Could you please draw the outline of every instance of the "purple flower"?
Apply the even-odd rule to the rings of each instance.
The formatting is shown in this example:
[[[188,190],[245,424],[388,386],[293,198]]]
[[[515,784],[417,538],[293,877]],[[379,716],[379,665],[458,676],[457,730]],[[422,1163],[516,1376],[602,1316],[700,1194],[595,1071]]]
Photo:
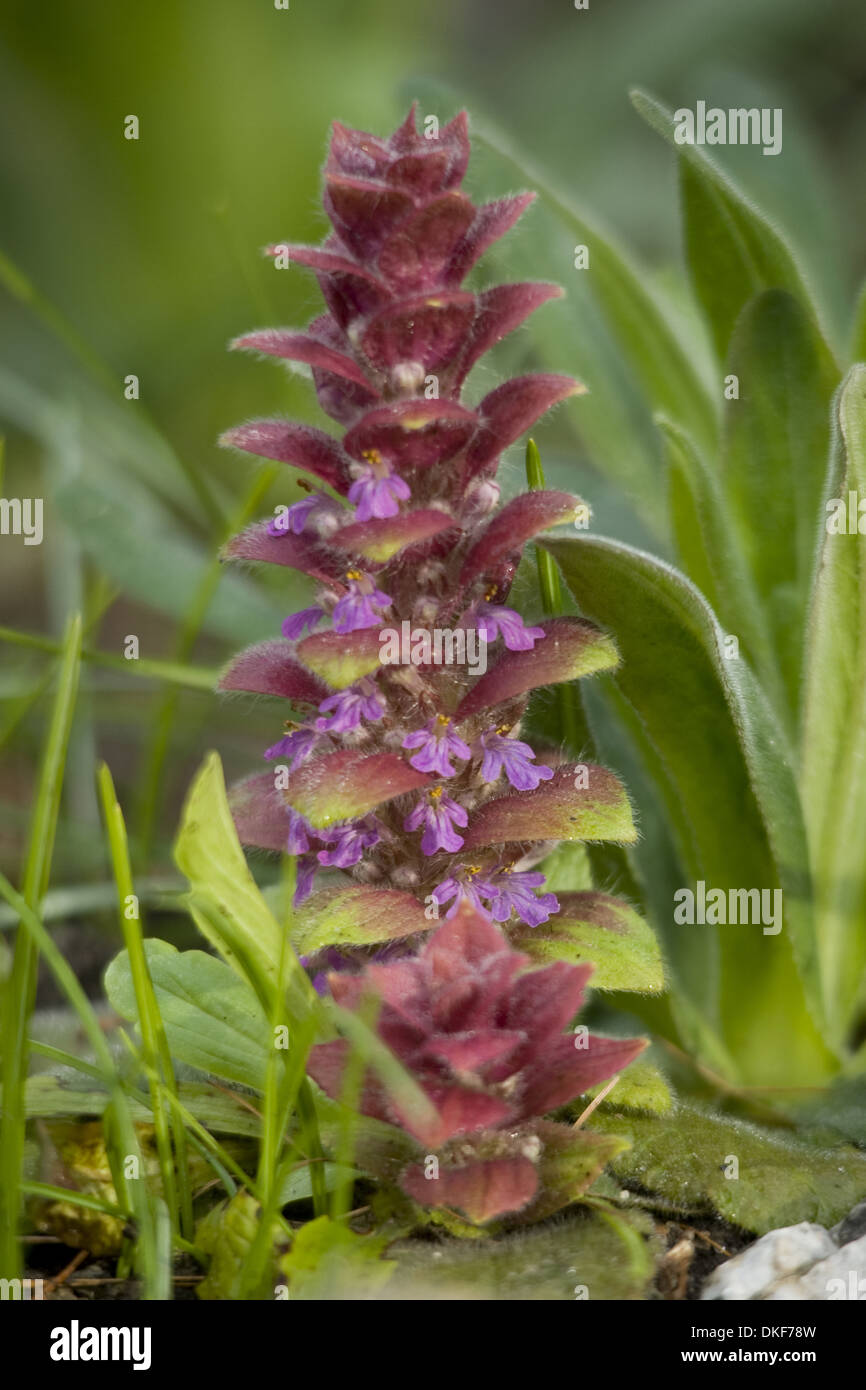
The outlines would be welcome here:
[[[430,856],[441,850],[456,851],[462,847],[463,840],[454,829],[454,823],[464,829],[468,823],[468,815],[464,807],[446,794],[440,786],[429,791],[425,800],[420,800],[404,822],[404,829],[411,831],[424,827],[421,845],[424,854]]]
[[[293,906],[300,906],[311,894],[315,875],[318,865],[315,853],[307,853],[299,856],[296,865],[296,885],[293,897]]]
[[[532,761],[536,757],[534,750],[525,742],[507,737],[507,725],[499,728],[492,728],[483,733],[480,740],[483,756],[481,771],[482,780],[487,783],[496,781],[504,770],[509,783],[518,790],[527,791],[535,789],[541,781],[550,780],[553,776],[553,770],[544,765],[533,766]]]
[[[371,848],[380,841],[381,837],[373,817],[364,820],[351,822],[335,827],[329,832],[320,834],[319,838],[335,846],[326,850],[319,851],[317,858],[322,866],[345,869],[353,867],[359,862],[365,850]]]
[[[485,600],[474,606],[478,630],[491,643],[501,634],[506,647],[511,651],[531,650],[536,642],[545,636],[544,630],[539,627],[526,627],[520,615],[504,606],[492,603]]]
[[[281,511],[268,524],[268,532],[271,536],[280,537],[290,532],[297,535],[302,533],[308,521],[314,520],[317,515],[335,520],[341,510],[333,500],[321,492],[313,492],[309,496]]]
[[[289,826],[286,849],[287,853],[293,855],[302,855],[307,853],[310,849],[309,835],[320,838],[302,815],[292,808],[288,808]]]
[[[485,891],[485,881],[478,877],[481,871],[477,866],[462,866],[455,875],[445,879],[430,894],[439,907],[451,901],[451,906],[446,914],[446,919],[453,917],[464,900],[479,910],[484,910],[483,899],[488,898],[492,895]]]
[[[348,732],[358,727],[362,719],[376,721],[382,718],[385,712],[374,683],[367,678],[362,678],[358,683],[329,697],[319,705],[319,712],[328,716],[315,720],[315,729],[321,732],[341,733]]]
[[[386,518],[399,514],[399,500],[407,501],[410,497],[410,488],[403,478],[394,472],[389,463],[383,460],[377,449],[363,450],[364,463],[351,466],[355,479],[348,492],[348,499],[357,505],[356,518],[362,522],[377,518]]]
[[[440,714],[429,721],[425,728],[411,733],[404,738],[402,747],[421,749],[408,762],[419,771],[434,773],[444,777],[455,776],[455,769],[450,760],[452,756],[465,760],[471,758],[471,749],[451,728],[451,718]]]
[[[551,915],[559,911],[559,902],[553,893],[538,895],[533,891],[544,885],[545,879],[541,872],[514,872],[508,868],[503,868],[492,875],[485,886],[492,894],[488,910],[496,922],[506,922],[513,912],[528,926],[535,927],[547,921]]]
[[[264,757],[269,760],[283,759],[290,769],[306,761],[311,755],[320,741],[319,735],[314,728],[300,727],[286,734],[280,740],[265,751]]]
[[[332,970],[336,971],[349,969],[354,963],[333,947],[329,947],[325,952],[316,952],[313,956],[307,955],[301,955],[298,962],[308,971],[313,960],[317,958],[319,967],[312,977],[312,985],[317,994],[323,996],[329,993],[328,976],[327,971]]]
[[[359,570],[349,570],[346,575],[348,583],[348,591],[337,603],[333,612],[333,627],[335,632],[344,634],[379,625],[381,618],[381,611],[391,606],[391,601],[388,595],[375,588],[373,581]]]
[[[300,611],[285,619],[282,625],[283,636],[290,640],[295,640],[301,637],[306,628],[312,630],[324,616],[325,610],[317,605]]]

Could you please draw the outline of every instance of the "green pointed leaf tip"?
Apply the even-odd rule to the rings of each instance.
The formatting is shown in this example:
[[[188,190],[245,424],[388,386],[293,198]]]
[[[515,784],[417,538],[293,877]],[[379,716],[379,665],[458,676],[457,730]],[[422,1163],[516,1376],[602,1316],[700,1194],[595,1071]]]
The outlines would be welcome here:
[[[591,764],[576,764],[557,768],[553,778],[532,791],[507,796],[484,803],[472,816],[464,841],[466,849],[510,842],[550,840],[572,840],[634,842],[637,836],[627,795],[620,781],[607,769]]]
[[[792,250],[769,220],[752,204],[700,145],[677,142],[675,115],[649,94],[636,89],[630,95],[637,112],[670,144],[680,158],[681,195],[687,263],[695,292],[708,318],[719,358],[724,360],[735,323],[744,305],[761,290],[780,289],[789,291],[818,320],[811,293]]]
[[[560,911],[539,927],[522,929],[511,937],[517,946],[539,961],[566,960],[573,964],[593,963],[594,968],[590,983],[594,989],[635,991],[657,993],[664,989],[664,972],[659,945],[650,927],[629,904],[609,895],[593,892],[559,893]]]

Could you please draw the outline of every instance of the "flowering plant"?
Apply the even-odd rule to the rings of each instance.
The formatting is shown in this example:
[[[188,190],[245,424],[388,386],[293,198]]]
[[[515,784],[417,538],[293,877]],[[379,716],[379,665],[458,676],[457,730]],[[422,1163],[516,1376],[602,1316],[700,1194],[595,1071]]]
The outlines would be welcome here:
[[[231,662],[220,686],[291,700],[296,716],[264,756],[277,766],[235,788],[233,808],[240,839],[249,846],[287,852],[297,858],[295,945],[316,968],[319,953],[374,945],[405,952],[441,913],[464,924],[451,935],[440,931],[419,959],[367,970],[397,1009],[399,990],[437,962],[471,973],[465,933],[475,933],[507,980],[525,958],[511,952],[491,918],[538,955],[587,960],[586,936],[628,935],[618,900],[594,892],[553,893],[537,865],[560,840],[633,840],[636,834],[626,793],[615,775],[598,765],[567,765],[555,749],[541,757],[520,734],[531,691],[614,667],[618,658],[611,637],[589,621],[564,615],[529,625],[507,602],[524,545],[536,534],[587,512],[574,495],[542,488],[500,505],[496,473],[503,451],[549,408],[582,389],[572,378],[542,372],[508,380],[473,406],[461,399],[467,376],[482,354],[560,291],[550,284],[511,284],[473,293],[460,285],[485,248],[510,228],[531,201],[531,195],[511,196],[477,208],[460,189],[470,150],[464,113],[431,140],[416,131],[414,111],[386,142],[336,124],[325,169],[324,205],[334,229],[321,246],[271,247],[315,273],[329,310],[303,331],[268,329],[246,334],[234,346],[309,365],[320,406],[345,429],[342,438],[281,419],[253,421],[228,432],[223,443],[293,465],[317,481],[301,483],[308,495],[230,541],[226,558],[288,566],[309,576],[317,585],[314,602],[285,620],[282,638],[254,645]],[[592,1084],[587,1066],[561,1090],[556,1046],[534,1064],[554,1077],[521,1112],[475,1090],[471,1123],[524,1121]],[[517,996],[568,976],[557,1032],[576,1008],[587,972],[562,965],[519,987]],[[486,1033],[472,1033],[464,1048],[498,1081],[524,1071],[524,1064],[497,1052],[483,1057]],[[613,1059],[604,1076],[629,1061],[640,1045],[615,1043],[598,1054]],[[445,1143],[463,1130],[441,1116],[421,1139]],[[338,1044],[318,1049],[322,1083],[332,1079]],[[355,995],[361,983],[332,978],[334,992]],[[471,635],[485,660],[461,663]],[[337,870],[344,880],[316,885],[321,872]],[[524,1164],[521,1207],[533,1186]]]

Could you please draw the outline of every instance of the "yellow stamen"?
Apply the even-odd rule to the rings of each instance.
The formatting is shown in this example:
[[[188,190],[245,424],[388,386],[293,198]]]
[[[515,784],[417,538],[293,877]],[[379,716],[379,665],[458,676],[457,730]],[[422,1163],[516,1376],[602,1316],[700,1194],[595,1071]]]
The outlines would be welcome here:
[[[496,597],[498,590],[498,586],[495,585],[488,588],[485,592],[484,597],[485,601],[490,602]]]
[[[362,572],[355,569],[346,571],[346,579],[353,581],[360,581],[363,577]]]
[[[362,458],[367,462],[375,466],[381,464],[383,460],[380,453],[376,448],[362,450]]]
[[[428,796],[431,801],[437,800],[442,796],[444,788],[440,787],[435,787],[429,791]]]
[[[506,736],[511,730],[512,726],[507,724],[502,724],[497,728],[496,733],[501,736]]]
[[[437,724],[444,726],[449,725],[451,721],[450,717],[441,714],[437,716]]]

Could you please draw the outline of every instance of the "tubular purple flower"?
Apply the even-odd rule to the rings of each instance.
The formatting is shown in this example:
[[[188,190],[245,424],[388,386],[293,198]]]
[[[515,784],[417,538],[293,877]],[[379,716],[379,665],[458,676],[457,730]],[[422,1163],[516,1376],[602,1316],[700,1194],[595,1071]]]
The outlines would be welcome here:
[[[305,762],[313,753],[322,739],[314,728],[304,726],[287,733],[284,737],[265,751],[264,757],[269,760],[283,760],[290,769]]]
[[[313,492],[309,496],[290,506],[271,520],[268,525],[268,532],[271,536],[278,537],[290,534],[301,535],[308,523],[318,518],[330,518],[333,527],[336,523],[342,509],[330,498],[322,492]]]
[[[509,782],[515,789],[523,791],[534,790],[541,782],[552,779],[554,770],[542,764],[533,765],[536,754],[529,744],[507,736],[508,726],[488,729],[481,737],[480,744],[483,753],[481,776],[485,783],[496,782],[504,771]]]
[[[537,641],[544,637],[544,630],[539,627],[527,627],[520,615],[506,607],[483,600],[476,605],[474,611],[476,624],[479,632],[491,643],[501,634],[505,645],[511,651],[531,650]]]
[[[455,769],[450,760],[451,756],[467,761],[471,756],[471,748],[452,730],[450,717],[439,715],[429,721],[425,728],[408,734],[403,740],[402,747],[406,749],[419,748],[419,752],[409,759],[410,764],[420,771],[432,773],[445,777],[455,776]]]
[[[315,628],[325,615],[325,610],[318,606],[311,606],[298,612],[285,619],[282,625],[283,636],[289,640],[297,640],[302,636],[305,630]]]
[[[348,591],[337,603],[332,614],[334,632],[345,634],[380,625],[382,613],[392,606],[388,595],[375,587],[371,579],[358,570],[351,570],[346,573]]]
[[[484,900],[492,895],[485,891],[485,881],[479,877],[481,870],[476,866],[469,865],[461,868],[456,875],[447,878],[433,889],[431,896],[438,907],[450,902],[451,906],[446,914],[446,919],[452,918],[465,900],[478,910],[484,910]]]
[[[396,473],[375,448],[363,451],[365,463],[351,465],[354,480],[348,491],[348,500],[356,505],[356,520],[362,522],[377,518],[387,518],[399,514],[399,501],[408,501],[412,492],[406,481]]]
[[[553,893],[538,895],[534,892],[545,884],[544,874],[537,871],[515,872],[508,868],[497,870],[486,885],[492,895],[488,910],[496,922],[505,923],[514,913],[530,927],[535,927],[547,921],[551,915],[559,911],[559,902]]]
[[[453,852],[460,849],[465,841],[454,829],[454,824],[464,829],[468,824],[468,814],[465,808],[444,792],[443,788],[437,787],[430,790],[404,821],[404,829],[413,831],[424,828],[421,844],[423,855],[430,856],[441,850]]]
[[[293,808],[289,808],[288,813],[289,826],[286,845],[286,852],[293,855],[304,855],[311,849],[309,836],[317,837],[315,832],[303,816]]]
[[[356,729],[363,719],[372,722],[378,721],[384,716],[385,710],[373,681],[363,677],[356,685],[330,696],[319,705],[319,712],[326,716],[315,720],[315,729],[320,732],[343,733]]]
[[[297,856],[296,867],[296,884],[293,899],[293,906],[297,907],[307,900],[312,893],[313,885],[318,866],[317,858],[315,853],[304,853]]]
[[[321,832],[319,837],[335,847],[319,851],[317,857],[320,864],[327,867],[344,869],[351,868],[359,862],[365,850],[371,848],[380,841],[381,836],[374,820],[370,819],[334,827],[328,832]]]

